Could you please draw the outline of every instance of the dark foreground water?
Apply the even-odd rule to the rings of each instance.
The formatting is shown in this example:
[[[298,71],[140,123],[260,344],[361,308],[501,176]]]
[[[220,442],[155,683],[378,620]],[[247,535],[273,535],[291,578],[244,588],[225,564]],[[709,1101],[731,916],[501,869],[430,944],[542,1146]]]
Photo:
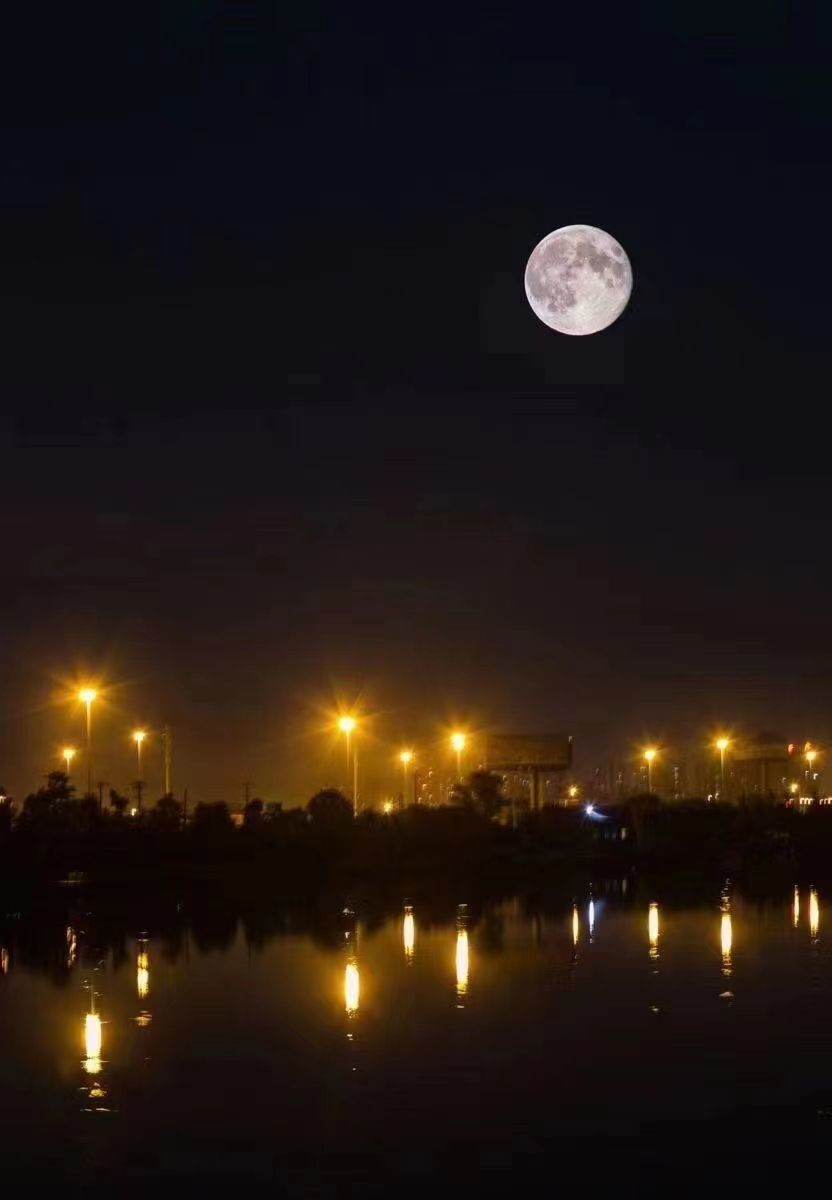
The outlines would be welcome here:
[[[734,890],[675,907],[619,879],[543,905],[517,899],[448,910],[432,920],[416,905],[367,921],[336,909],[312,929],[295,933],[290,917],[261,936],[215,906],[208,927],[187,923],[142,941],[138,927],[101,940],[94,912],[74,916],[65,929],[8,915],[0,981],[0,1139],[6,1176],[57,1177],[70,1188],[202,1195],[237,1183],[249,1194],[418,1194],[441,1180],[464,1192],[510,1180],[565,1182],[574,1167],[590,1194],[617,1183],[620,1195],[649,1188],[658,1174],[678,1193],[691,1179],[746,1182],[782,1170],[788,1178],[826,1158],[832,1110],[832,959],[823,891],[782,887],[752,902]]]

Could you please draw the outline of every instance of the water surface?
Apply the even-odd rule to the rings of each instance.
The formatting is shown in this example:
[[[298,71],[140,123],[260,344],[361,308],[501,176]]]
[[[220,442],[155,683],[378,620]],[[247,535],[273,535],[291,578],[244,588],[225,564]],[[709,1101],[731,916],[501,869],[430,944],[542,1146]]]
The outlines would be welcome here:
[[[100,1177],[145,1182],[228,1174],[257,1183],[324,1170],[347,1175],[381,1169],[406,1182],[446,1171],[505,1171],[565,1145],[616,1145],[702,1127],[724,1130],[738,1121],[782,1119],[791,1130],[823,1120],[832,1071],[832,1048],[827,1035],[832,985],[823,893],[808,886],[782,888],[754,902],[730,887],[695,904],[676,906],[626,879],[581,887],[574,898],[535,903],[519,898],[433,911],[416,903],[370,919],[334,908],[310,929],[286,917],[259,934],[216,905],[208,922],[181,913],[173,931],[109,928],[105,939],[96,912],[76,913],[62,926],[11,914],[4,926],[0,983],[2,1139],[17,1161],[79,1181]]]

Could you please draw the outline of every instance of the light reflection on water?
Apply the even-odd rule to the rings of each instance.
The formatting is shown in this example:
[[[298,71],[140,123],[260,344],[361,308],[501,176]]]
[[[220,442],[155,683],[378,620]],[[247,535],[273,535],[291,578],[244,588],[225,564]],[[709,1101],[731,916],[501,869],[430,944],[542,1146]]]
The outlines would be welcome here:
[[[149,996],[150,986],[150,979],[149,960],[146,945],[142,944],[137,956],[137,966],[136,985],[137,995],[140,1000],[144,1000]]]
[[[724,910],[721,915],[720,928],[720,939],[722,958],[722,969],[724,975],[729,976],[732,970],[733,927],[731,914],[730,910]]]
[[[655,901],[649,904],[648,917],[648,930],[649,952],[651,960],[657,960],[659,956],[659,906]]]
[[[160,1121],[180,1070],[184,1079],[207,1056],[200,1103],[233,1123],[239,1118],[229,1098],[247,1077],[256,1096],[261,1085],[257,1064],[267,1060],[274,1079],[294,1096],[295,1071],[311,1093],[334,1087],[340,1121],[352,1121],[352,1110],[385,1125],[415,1076],[441,1114],[464,1098],[475,1114],[480,1095],[467,1076],[480,1075],[492,1103],[503,1097],[530,1121],[548,1088],[567,1112],[574,1092],[591,1097],[610,1082],[605,1057],[623,1055],[618,1071],[636,1087],[635,1114],[661,1112],[663,1102],[710,1113],[718,1096],[730,1107],[741,1087],[753,1089],[761,1053],[794,1064],[793,1073],[832,1073],[832,1049],[803,1060],[792,1036],[832,998],[832,965],[818,946],[821,913],[818,889],[804,885],[803,906],[790,880],[769,904],[726,889],[720,905],[717,947],[715,899],[694,907],[605,888],[537,908],[521,901],[432,912],[419,900],[419,955],[415,956],[416,920],[410,904],[381,920],[361,914],[344,932],[334,916],[326,936],[282,931],[256,944],[237,933],[223,948],[179,949],[178,956],[154,937],[133,942],[134,954],[107,951],[98,972],[105,1023],[92,987],[85,1016],[74,988],[47,982],[56,961],[66,971],[69,925],[57,925],[52,953],[40,974],[30,952],[5,935],[0,1015],[6,1029],[19,1028],[36,998],[38,1031],[58,1030],[65,1055],[73,1057],[75,1086],[83,1069],[85,1111],[103,1112],[109,1091],[134,1104],[160,1105]],[[360,1029],[360,1062],[353,1047],[350,1074],[370,1082],[358,1103],[325,1073],[333,1052],[319,1053],[331,1028],[341,1051]],[[475,1003],[460,1025],[470,1058],[462,1070],[443,1028],[454,993],[458,1009],[470,1005],[473,967]],[[11,1077],[31,1074],[35,1045],[12,1038],[4,1053]],[[703,998],[720,968],[743,1003],[721,1005],[718,1019]],[[137,1033],[136,997],[144,1003],[150,994],[151,958],[154,966],[153,1029]],[[93,933],[85,917],[80,950],[64,979],[80,982]],[[58,1050],[44,1077],[46,1092],[64,1087]],[[147,1073],[146,1101],[121,1084],[140,1071]],[[715,1085],[708,1063],[720,1055],[730,1067]],[[662,1016],[648,1032],[639,1023],[641,1010]],[[662,972],[645,970],[644,949],[655,964],[661,947]],[[567,969],[580,941],[581,969]],[[83,1059],[78,1067],[79,1025],[83,1018]],[[428,1122],[417,1131],[421,1139],[433,1136]],[[165,1080],[153,1078],[156,1064],[164,1064]],[[676,1077],[679,1093],[662,1091]],[[792,935],[796,916],[805,934]],[[802,1020],[778,1019],[793,1010]],[[631,1119],[622,1101],[620,1121]]]
[[[810,890],[809,905],[809,920],[810,934],[813,939],[817,939],[820,919],[818,897],[816,888],[812,887]]]
[[[405,910],[403,921],[403,941],[405,957],[408,963],[412,963],[415,952],[415,922],[412,907],[408,905]]]

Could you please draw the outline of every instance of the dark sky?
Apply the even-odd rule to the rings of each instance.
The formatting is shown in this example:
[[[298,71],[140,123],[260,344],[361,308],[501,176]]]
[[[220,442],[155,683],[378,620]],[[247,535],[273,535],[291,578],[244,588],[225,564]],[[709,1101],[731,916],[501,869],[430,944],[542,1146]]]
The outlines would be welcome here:
[[[56,703],[62,684],[87,672],[115,686],[97,724],[100,773],[121,784],[131,777],[122,734],[134,719],[175,727],[177,783],[197,797],[238,799],[244,778],[269,799],[297,800],[338,771],[316,726],[335,695],[361,695],[376,717],[366,759],[379,776],[401,738],[429,743],[453,720],[514,730],[571,729],[583,767],[650,734],[671,744],[724,724],[826,740],[830,730],[828,382],[832,203],[830,20],[819,5],[701,3],[552,6],[548,25],[538,5],[446,6],[442,14],[396,5],[265,4],[182,1],[85,7],[32,6],[5,28],[0,56],[3,451],[0,778],[19,795],[45,771],[59,742],[81,738],[78,711]],[[620,239],[634,264],[634,297],[619,323],[593,338],[567,338],[547,330],[528,309],[521,276],[530,249],[550,229],[576,222],[596,223]]]

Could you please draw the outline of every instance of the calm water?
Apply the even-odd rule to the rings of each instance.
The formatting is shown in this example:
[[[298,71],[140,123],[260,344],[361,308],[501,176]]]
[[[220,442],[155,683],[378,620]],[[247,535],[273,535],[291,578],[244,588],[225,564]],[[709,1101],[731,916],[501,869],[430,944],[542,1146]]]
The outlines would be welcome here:
[[[34,926],[24,915],[6,920],[0,982],[0,1089],[5,1157],[77,1180],[118,1177],[140,1184],[208,1173],[254,1181],[304,1179],[323,1161],[351,1177],[380,1163],[405,1180],[426,1178],[456,1157],[471,1172],[507,1169],[570,1139],[589,1145],[613,1135],[660,1136],[679,1122],[708,1122],[719,1131],[742,1115],[783,1112],[790,1130],[816,1121],[832,1079],[832,1048],[826,1031],[832,1015],[832,922],[822,891],[782,888],[763,902],[718,892],[697,906],[677,907],[641,896],[634,881],[611,881],[570,901],[552,901],[542,910],[517,899],[429,916],[417,904],[369,922],[335,911],[312,930],[296,931],[289,917],[268,933],[245,932],[231,913],[140,938],[141,930],[100,933],[100,923],[91,911],[58,928],[54,918]]]

